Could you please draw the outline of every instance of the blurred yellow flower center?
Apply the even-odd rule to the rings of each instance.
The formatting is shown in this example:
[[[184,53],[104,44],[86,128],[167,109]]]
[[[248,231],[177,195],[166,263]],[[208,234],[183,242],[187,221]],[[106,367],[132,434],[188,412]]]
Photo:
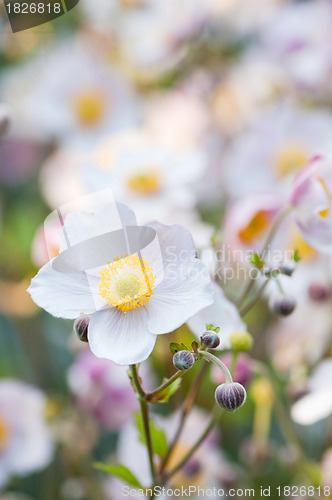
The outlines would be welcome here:
[[[286,176],[303,167],[308,163],[309,156],[305,147],[299,144],[294,143],[290,143],[284,145],[277,150],[274,155],[273,162],[277,171],[280,176]]]
[[[251,243],[255,238],[259,238],[265,231],[268,227],[270,222],[270,217],[268,211],[261,210],[256,213],[245,227],[241,229],[238,233],[239,238],[241,239],[243,243]]]
[[[190,467],[190,463],[188,463],[188,467],[183,469],[174,475],[172,480],[173,484],[177,487],[193,485],[202,485],[203,480],[201,467]],[[171,454],[168,462],[167,469],[171,470],[178,465],[181,460],[185,457],[190,450],[190,446],[183,443],[180,443],[176,445]]]
[[[310,260],[316,257],[317,255],[317,251],[308,244],[303,238],[300,232],[297,228],[294,228],[290,243],[289,243],[288,247],[291,248],[298,250],[301,259],[306,260]]]
[[[150,266],[146,260],[135,255],[129,255],[121,258],[117,258],[100,271],[100,275],[101,279],[99,289],[99,294],[112,306],[117,308],[125,313],[132,309],[140,308],[148,303],[153,292],[152,290],[156,279]]]
[[[86,92],[76,95],[74,103],[76,115],[78,120],[81,125],[86,126],[91,126],[95,125],[100,122],[104,114],[105,103],[103,97],[96,91],[89,91],[91,92]]]
[[[128,186],[133,192],[141,194],[153,194],[159,191],[161,186],[160,178],[160,174],[157,169],[151,168],[142,171],[139,173],[131,177],[129,177],[127,182]]]
[[[325,218],[329,216],[331,205],[331,199],[329,191],[327,186],[323,179],[319,178],[318,179],[318,180],[322,186],[326,194],[327,198],[327,204],[328,204],[327,208],[320,211],[319,214],[321,217]]]
[[[8,433],[8,428],[4,420],[3,420],[0,415],[0,449],[7,443],[8,437],[9,431]]]

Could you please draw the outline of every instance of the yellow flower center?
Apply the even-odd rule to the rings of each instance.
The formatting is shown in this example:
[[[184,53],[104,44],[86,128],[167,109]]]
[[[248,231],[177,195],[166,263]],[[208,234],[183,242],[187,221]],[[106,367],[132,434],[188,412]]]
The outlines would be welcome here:
[[[105,103],[103,97],[96,91],[92,91],[79,94],[75,97],[74,104],[76,115],[78,120],[81,125],[86,126],[91,126],[95,125],[100,122],[104,114]]]
[[[305,147],[300,144],[293,143],[289,143],[284,145],[277,150],[274,155],[273,162],[276,170],[281,177],[286,176],[305,166],[308,162],[309,156]]]
[[[141,258],[137,255],[129,255],[121,258],[117,258],[100,271],[100,275],[101,279],[99,289],[99,294],[112,306],[117,308],[125,313],[132,309],[140,308],[148,303],[153,292],[152,290],[156,279],[148,262],[143,258]]]
[[[186,469],[184,468],[173,476],[172,480],[172,484],[177,487],[193,485],[197,486],[204,484],[204,479],[202,471],[200,467],[196,470],[198,471],[193,470],[189,475],[186,473]],[[181,442],[175,446],[173,450],[167,465],[167,470],[171,470],[178,465],[181,460],[185,457],[190,449],[191,447]]]
[[[242,242],[246,244],[252,242],[255,238],[259,238],[265,231],[268,227],[270,223],[270,217],[268,211],[262,210],[256,213],[249,222],[246,226],[239,231],[238,235]]]
[[[303,238],[300,232],[297,228],[294,228],[292,232],[291,240],[288,246],[290,248],[297,249],[302,260],[310,260],[316,257],[317,255],[317,251],[308,244]]]
[[[154,194],[160,190],[161,184],[160,174],[158,170],[153,168],[148,168],[129,178],[128,179],[127,184],[131,191],[140,194]]]
[[[6,445],[9,435],[8,427],[7,426],[4,420],[0,417],[0,449]]]
[[[327,208],[320,211],[319,214],[321,217],[326,218],[327,218],[330,212],[331,204],[331,197],[327,186],[323,179],[319,178],[318,179],[318,180],[322,186],[326,194],[327,198]]]

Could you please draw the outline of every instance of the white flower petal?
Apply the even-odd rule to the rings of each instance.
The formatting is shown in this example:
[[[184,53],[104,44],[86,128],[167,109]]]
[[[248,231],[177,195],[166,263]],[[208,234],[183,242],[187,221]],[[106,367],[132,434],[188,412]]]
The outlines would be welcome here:
[[[198,259],[193,259],[192,262],[178,266],[167,266],[164,279],[160,285],[156,287],[147,307],[149,319],[149,330],[156,334],[168,333],[182,325],[192,316],[202,309],[212,304],[213,298],[213,290],[209,274],[207,270]]]
[[[180,225],[176,224],[172,225],[166,225],[154,221],[145,225],[156,229],[163,258],[164,266],[166,266],[170,263],[181,262],[187,262],[195,256],[196,252],[193,240],[190,232]]]
[[[332,394],[329,389],[323,388],[322,390],[313,392],[308,394],[299,400],[292,406],[291,415],[295,422],[302,425],[311,425],[331,415],[332,411]]]
[[[88,332],[89,344],[92,351],[97,357],[109,359],[114,362],[120,365],[128,365],[141,362],[148,358],[154,347],[156,340],[156,336],[148,331],[147,316],[147,310],[143,307],[138,309],[129,311],[125,313],[115,308],[109,308],[96,312],[91,318]]]
[[[220,333],[221,347],[225,348],[229,347],[229,339],[232,333],[237,330],[246,330],[246,326],[242,320],[235,305],[226,298],[220,286],[213,282],[214,294],[214,300],[212,304],[188,320],[187,323],[189,327],[198,338],[206,331],[206,325],[211,323],[215,326],[220,328]]]
[[[88,280],[85,273],[64,273],[55,271],[52,267],[53,260],[44,266],[32,280],[28,291],[36,304],[41,307],[54,316],[69,319],[76,319],[81,313],[90,314],[95,312],[96,308],[91,291]]]

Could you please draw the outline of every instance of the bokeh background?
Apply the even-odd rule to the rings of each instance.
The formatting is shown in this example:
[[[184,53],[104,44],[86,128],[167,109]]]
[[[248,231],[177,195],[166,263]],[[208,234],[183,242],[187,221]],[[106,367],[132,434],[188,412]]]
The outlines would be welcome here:
[[[0,466],[3,472],[1,500],[116,500],[121,498],[121,483],[93,469],[94,461],[124,462],[144,478],[145,471],[138,470],[145,450],[137,446],[132,413],[138,408],[124,368],[93,357],[73,332],[72,322],[54,318],[38,308],[26,292],[32,277],[58,250],[59,229],[55,224],[47,251],[43,222],[50,212],[70,200],[108,186],[117,199],[134,209],[140,224],[155,218],[166,224],[180,223],[191,231],[199,253],[212,275],[222,267],[220,283],[231,300],[241,288],[245,275],[234,278],[226,272],[235,268],[231,254],[216,262],[215,253],[222,243],[233,249],[255,249],[275,213],[287,198],[295,174],[317,153],[329,154],[332,147],[332,3],[328,0],[249,0],[80,0],[78,6],[62,17],[40,27],[12,34],[2,3],[0,9],[0,116],[9,116],[8,131],[4,124],[0,141]],[[298,309],[288,319],[275,319],[268,307],[270,291],[245,320],[256,342],[250,355],[240,355],[235,378],[247,386],[249,400],[237,415],[225,415],[219,429],[187,469],[175,479],[177,484],[244,488],[308,484],[332,486],[332,404],[330,260],[306,244],[290,221],[275,244],[281,249],[298,249],[302,258],[295,275],[284,284],[298,301]],[[34,449],[40,448],[42,456],[33,470],[15,468],[4,451],[10,436],[3,419],[10,399],[13,414],[28,415],[19,392],[37,387],[44,406],[24,422]],[[145,387],[152,387],[174,371],[168,345],[171,340],[190,342],[194,337],[187,327],[159,339],[152,356],[141,368]],[[187,447],[210,414],[218,375],[212,370],[204,383],[184,441]],[[156,405],[155,411],[166,434],[174,431],[174,417],[195,374],[187,374],[180,389],[167,404]],[[16,381],[17,398],[5,396],[8,380]],[[294,404],[305,396],[310,398],[294,412]],[[257,362],[264,364],[265,375],[257,375]],[[30,423],[39,419],[48,432]]]

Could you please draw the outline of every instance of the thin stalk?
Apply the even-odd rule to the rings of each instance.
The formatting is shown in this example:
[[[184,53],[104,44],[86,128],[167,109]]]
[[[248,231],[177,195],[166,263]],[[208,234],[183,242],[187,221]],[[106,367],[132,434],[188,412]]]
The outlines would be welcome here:
[[[180,462],[163,478],[162,484],[164,484],[174,475],[188,462],[195,452],[205,440],[217,423],[219,419],[220,415],[220,410],[218,407],[214,412],[213,416],[212,416],[210,421],[206,428],[202,434],[198,439],[193,446]]]
[[[150,402],[163,391],[171,385],[171,384],[185,373],[184,371],[179,370],[174,374],[166,381],[157,388],[149,393],[145,393],[144,397],[146,401]]]
[[[161,464],[160,469],[160,473],[163,472],[167,464],[172,453],[178,442],[179,438],[181,434],[187,418],[191,410],[198,395],[202,381],[210,364],[206,360],[205,362],[193,383],[188,393],[183,405],[180,420],[180,422],[175,435]]]
[[[283,209],[281,210],[274,221],[261,253],[263,260],[265,254],[268,250],[270,245],[273,240],[283,221],[288,214],[294,209],[293,205],[288,205]],[[236,302],[237,306],[239,306],[243,303],[246,298],[250,293],[255,283],[255,281],[252,277],[247,284],[244,290]]]
[[[137,393],[141,411],[144,433],[147,446],[148,455],[149,461],[152,480],[154,485],[156,483],[156,479],[155,468],[153,458],[153,450],[151,434],[149,416],[149,411],[145,393],[142,388],[139,379],[136,365],[130,365],[131,370],[133,382]]]
[[[227,367],[222,361],[212,354],[206,351],[198,350],[198,355],[199,353],[200,357],[204,358],[208,361],[212,362],[218,366],[223,372],[225,377],[225,382],[227,383],[231,383],[233,382],[231,373]]]
[[[234,351],[232,355],[232,359],[231,363],[230,370],[232,376],[234,375],[235,367],[236,369],[236,364],[238,357],[239,352]]]
[[[270,281],[270,276],[259,289],[257,293],[247,305],[241,308],[240,308],[239,312],[242,317],[244,317],[256,304],[260,299],[262,295],[263,292]]]

